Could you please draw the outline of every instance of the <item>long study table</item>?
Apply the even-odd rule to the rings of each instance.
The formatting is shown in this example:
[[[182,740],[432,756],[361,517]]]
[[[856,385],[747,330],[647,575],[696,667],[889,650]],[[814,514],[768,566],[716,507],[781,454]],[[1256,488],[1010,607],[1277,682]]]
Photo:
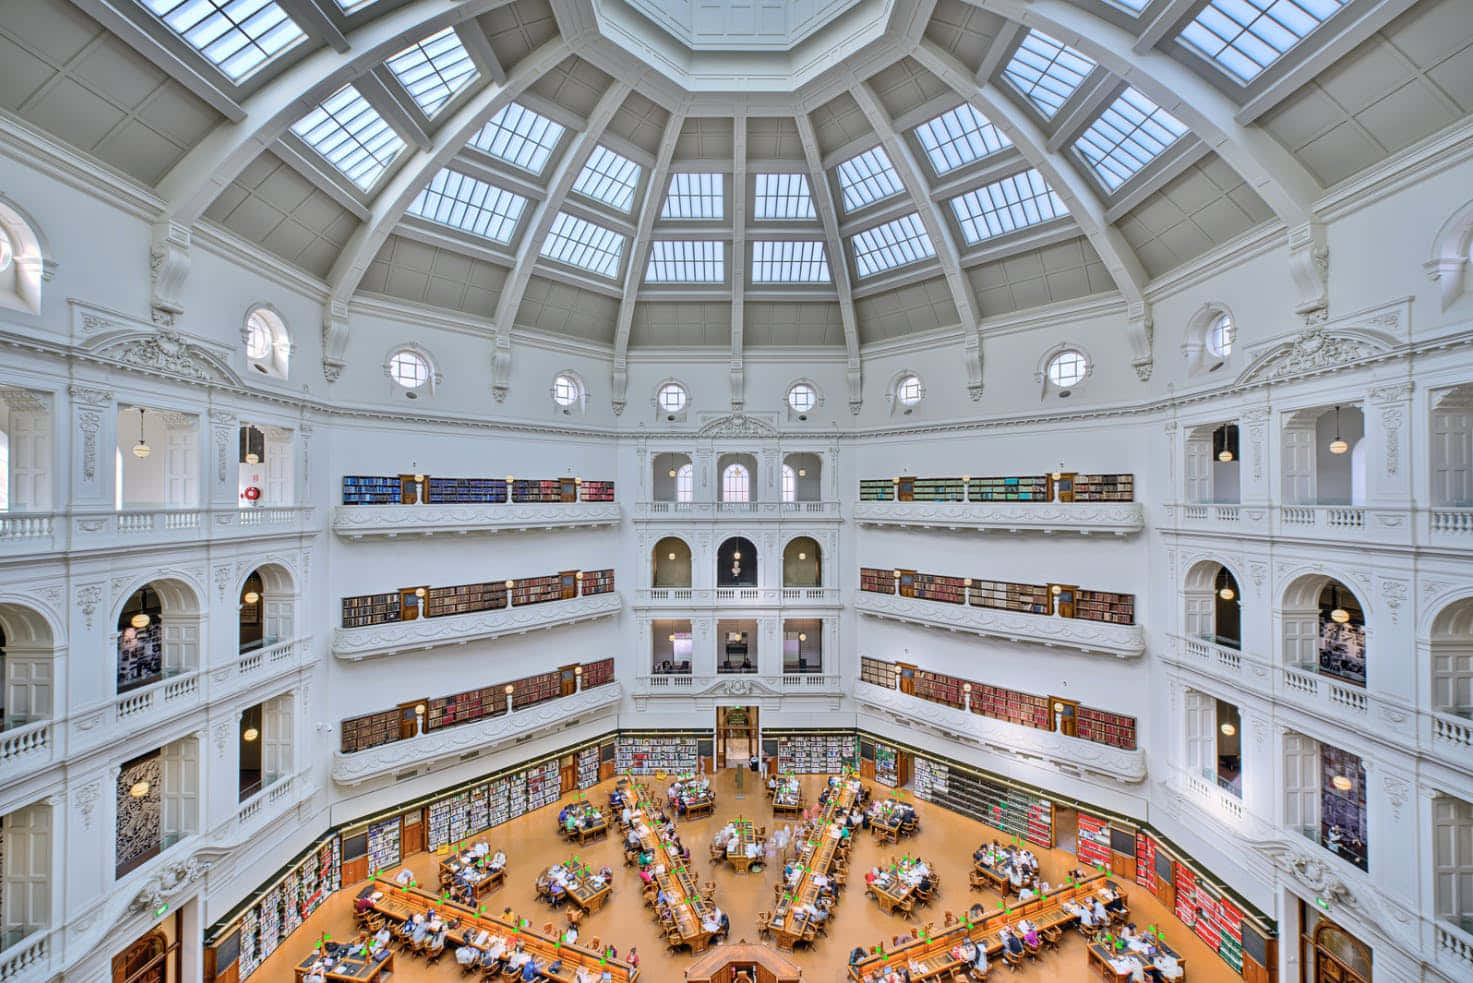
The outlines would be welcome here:
[[[664,871],[654,875],[657,883],[670,902],[668,906],[683,941],[695,954],[708,948],[713,933],[703,927],[703,921],[715,912],[711,900],[702,897],[697,879],[673,842],[662,842],[652,823],[650,809],[652,802],[648,789],[641,783],[631,778],[630,784],[634,792],[636,805],[632,817],[632,828],[638,837],[643,848],[655,857],[654,869]]]
[[[785,890],[771,917],[769,928],[780,950],[792,950],[798,942],[811,937],[809,919],[797,910],[816,901],[820,890],[813,877],[819,873],[830,878],[834,859],[842,839],[842,831],[834,817],[849,813],[862,794],[862,783],[857,779],[844,778],[825,805],[820,817],[816,834],[803,845],[796,862],[803,867],[798,882]]]

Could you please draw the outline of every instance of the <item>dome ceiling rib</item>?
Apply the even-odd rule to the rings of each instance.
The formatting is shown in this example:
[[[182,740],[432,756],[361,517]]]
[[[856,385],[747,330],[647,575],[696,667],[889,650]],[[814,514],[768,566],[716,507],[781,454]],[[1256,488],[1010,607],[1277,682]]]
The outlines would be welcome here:
[[[743,352],[746,268],[745,262],[747,145],[748,116],[743,105],[737,111],[733,120],[732,211],[733,261],[731,265],[731,301],[730,306],[731,324],[730,403],[733,413],[741,413],[745,405],[744,363]]]

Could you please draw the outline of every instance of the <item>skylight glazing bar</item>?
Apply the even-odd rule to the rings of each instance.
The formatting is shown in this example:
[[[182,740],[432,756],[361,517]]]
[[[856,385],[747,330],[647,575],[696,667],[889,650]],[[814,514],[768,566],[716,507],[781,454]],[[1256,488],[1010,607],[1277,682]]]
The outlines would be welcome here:
[[[559,211],[541,248],[541,256],[612,279],[616,277],[626,241],[624,235]]]
[[[305,39],[305,31],[273,0],[143,0],[146,7],[187,43],[234,82],[240,82],[271,60]]]
[[[1217,66],[1241,82],[1250,82],[1343,7],[1350,0],[1211,0],[1181,32],[1180,40],[1213,61]]]
[[[724,215],[724,176],[720,173],[698,173],[678,172],[672,174],[669,189],[659,218],[666,220],[721,220]]]
[[[827,259],[825,244],[821,241],[776,241],[758,240],[752,242],[752,269],[751,282],[774,284],[811,284],[832,282]]]
[[[1086,130],[1074,144],[1105,187],[1113,191],[1185,134],[1187,127],[1134,88],[1127,88]]]
[[[799,173],[759,173],[755,175],[754,194],[754,220],[812,220],[817,218],[807,177]]]
[[[900,193],[904,188],[888,156],[882,147],[877,146],[837,165],[837,173],[846,213]]]
[[[411,214],[504,244],[509,244],[528,202],[521,196],[452,170],[442,169],[410,205],[408,210]]]
[[[330,96],[294,125],[291,130],[361,189],[366,190],[373,186],[405,146],[404,141],[372,107],[353,85],[349,84]]]
[[[470,142],[472,146],[494,157],[535,174],[541,174],[549,158],[566,130],[562,125],[515,103],[511,103],[490,119]]]
[[[588,159],[573,186],[573,191],[621,211],[629,212],[642,171],[638,164],[601,145],[596,147]]]
[[[951,206],[967,244],[975,244],[990,238],[1067,215],[1067,208],[1035,168],[971,191],[951,200]]]
[[[941,175],[1012,145],[1010,139],[969,104],[965,103],[915,128],[915,134],[925,151],[935,173]]]
[[[645,278],[648,283],[720,283],[725,281],[725,243],[718,241],[657,240],[651,243],[650,256]]]
[[[461,90],[480,76],[476,66],[453,28],[446,28],[390,57],[386,65],[426,115],[431,118]]]
[[[1051,119],[1097,65],[1094,61],[1071,47],[1035,30],[1030,30],[1004,68],[1004,77],[1047,118]]]
[[[913,213],[856,234],[851,240],[854,251],[857,274],[860,279],[935,256],[934,247],[917,213]]]

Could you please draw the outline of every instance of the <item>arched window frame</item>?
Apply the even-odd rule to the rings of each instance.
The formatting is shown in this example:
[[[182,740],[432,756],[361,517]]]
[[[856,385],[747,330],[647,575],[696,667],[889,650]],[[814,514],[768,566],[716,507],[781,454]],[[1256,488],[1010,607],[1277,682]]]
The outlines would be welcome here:
[[[1084,346],[1071,340],[1063,340],[1050,347],[1042,354],[1035,367],[1035,381],[1041,385],[1041,399],[1047,398],[1051,391],[1056,396],[1070,395],[1084,387],[1092,377],[1096,366],[1096,360],[1090,351]],[[1065,387],[1058,386],[1049,378],[1049,370],[1055,359],[1068,352],[1075,352],[1082,356],[1085,362],[1084,376],[1071,386]]]
[[[1214,372],[1233,362],[1241,350],[1240,336],[1240,325],[1230,309],[1223,302],[1209,301],[1198,308],[1189,320],[1183,338],[1182,347],[1189,377]],[[1232,324],[1232,343],[1229,351],[1224,354],[1214,351],[1211,336],[1215,326],[1224,317]]]
[[[751,480],[750,473],[745,465],[738,463],[731,463],[722,471],[722,502],[751,502]]]
[[[688,503],[694,501],[694,471],[692,463],[687,462],[678,468],[675,479],[675,500],[679,503]]]
[[[293,347],[284,319],[274,306],[265,303],[252,305],[246,312],[241,327],[242,350],[245,354],[247,364],[270,377],[283,380],[288,378],[290,362]],[[250,354],[250,342],[253,321],[264,327],[269,341],[266,352],[258,357]]]
[[[689,386],[679,379],[671,377],[659,381],[652,390],[650,402],[655,414],[655,419],[662,422],[677,423],[685,421],[691,406],[691,391]],[[678,387],[684,394],[684,403],[678,410],[668,410],[662,405],[661,396],[665,389],[670,386]]]
[[[587,401],[587,388],[580,374],[571,369],[565,369],[555,374],[549,388],[549,397],[556,412],[563,415],[581,415],[586,411]],[[566,379],[572,388],[572,400],[565,403],[560,400],[560,383]]]
[[[924,403],[927,392],[924,377],[918,372],[909,368],[903,368],[891,376],[886,389],[886,398],[890,405],[891,415],[899,414],[906,415],[912,413]],[[913,402],[907,402],[901,398],[900,390],[903,383],[911,377],[915,378],[919,385],[919,394]]]
[[[40,229],[27,213],[12,201],[0,194],[0,226],[10,244],[11,260],[0,273],[0,307],[32,315],[40,315],[43,283],[51,280],[55,273],[56,263]]]
[[[436,360],[427,349],[417,343],[402,343],[394,346],[386,352],[382,365],[382,369],[391,391],[412,399],[422,398],[435,395],[443,379]],[[415,355],[424,360],[428,368],[427,380],[418,387],[411,389],[404,386],[392,376],[392,359],[401,352],[407,352]]]
[[[805,421],[822,407],[825,399],[823,391],[816,382],[808,378],[800,378],[792,381],[784,392],[783,403],[784,411],[790,421]],[[813,392],[813,404],[806,409],[800,410],[793,406],[792,401],[793,392],[801,386],[807,388]]]

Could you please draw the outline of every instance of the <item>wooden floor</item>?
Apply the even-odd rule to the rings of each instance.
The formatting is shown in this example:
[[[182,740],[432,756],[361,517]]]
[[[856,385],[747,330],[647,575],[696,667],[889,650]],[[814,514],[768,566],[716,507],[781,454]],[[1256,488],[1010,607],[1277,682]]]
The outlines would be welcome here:
[[[883,914],[860,886],[848,888],[836,909],[828,939],[793,955],[807,981],[835,983],[846,978],[848,955],[855,946],[870,948],[933,919],[939,928],[948,909],[959,914],[976,901],[995,911],[1002,897],[989,891],[967,892],[971,853],[979,843],[1004,836],[994,829],[934,805],[916,802],[921,832],[898,848],[877,843],[867,831],[858,834],[850,862],[857,883],[863,881],[859,872],[901,853],[924,858],[943,874],[944,882],[935,904],[911,920]],[[610,864],[616,872],[610,903],[583,922],[581,943],[598,937],[625,956],[631,944],[639,949],[642,983],[677,983],[693,957],[687,954],[669,956],[647,909],[640,902],[635,871],[623,866],[618,834],[582,849],[565,843],[554,830],[557,811],[565,800],[487,832],[485,839],[510,857],[506,886],[492,893],[483,903],[497,914],[507,905],[539,927],[549,920],[563,927],[564,916],[535,901],[534,881],[541,870],[572,855],[589,864]],[[729,819],[742,815],[775,830],[771,808],[748,772],[744,798],[739,799],[733,770],[718,775],[718,801],[714,817],[677,824],[683,841],[691,850],[695,865],[717,883],[717,902],[731,918],[731,940],[756,941],[755,912],[771,908],[772,886],[780,876],[779,864],[751,874],[737,874],[726,865],[712,866],[706,856],[711,836]],[[1141,930],[1152,924],[1160,927],[1167,942],[1183,955],[1189,983],[1227,983],[1241,978],[1141,887],[1126,885],[1133,920]],[[340,941],[354,935],[351,900],[358,885],[349,885],[319,909],[252,976],[265,983],[284,983],[293,979],[293,968],[324,930]],[[1014,974],[998,964],[992,979],[1060,983],[1082,983],[1090,979],[1083,940],[1070,931],[1058,951]],[[409,954],[396,958],[395,981],[463,980],[451,952],[433,969]],[[1038,851],[1044,878],[1055,883],[1077,862],[1072,853]],[[422,886],[436,884],[436,858],[423,853],[407,860]],[[806,802],[814,801],[824,777],[804,777]],[[603,807],[613,780],[585,794]],[[660,784],[649,778],[652,791]]]

